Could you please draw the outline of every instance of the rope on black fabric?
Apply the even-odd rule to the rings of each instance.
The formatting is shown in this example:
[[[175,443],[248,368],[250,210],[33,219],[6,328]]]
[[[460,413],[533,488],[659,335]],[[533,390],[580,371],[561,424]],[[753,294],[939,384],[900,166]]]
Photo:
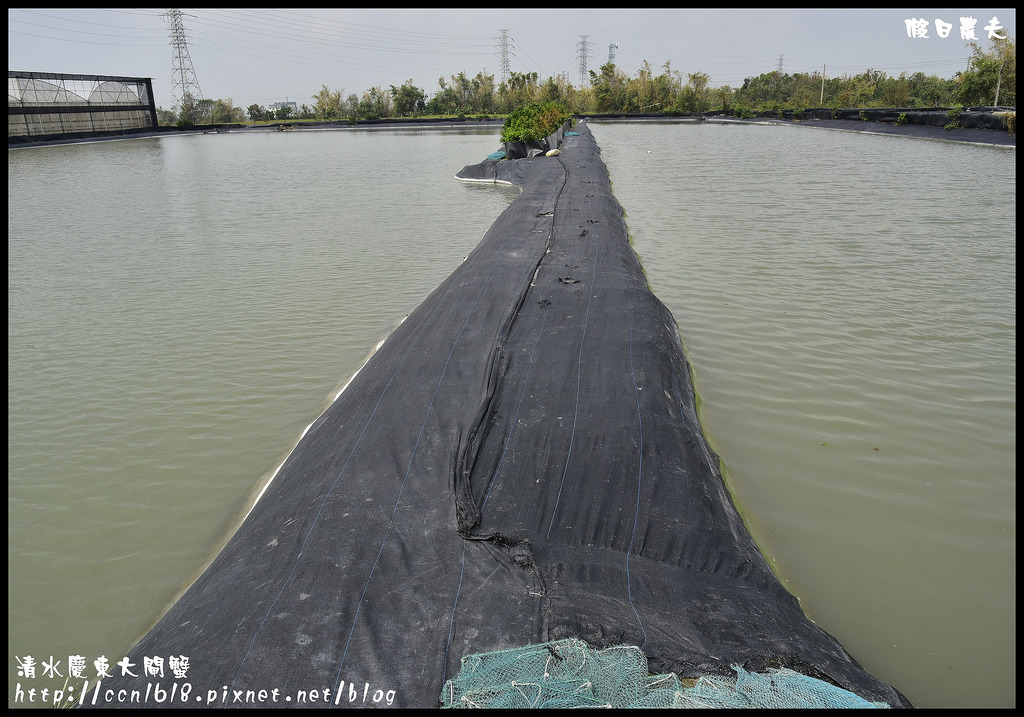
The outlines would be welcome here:
[[[629,545],[626,551],[625,562],[628,601],[636,617],[644,636],[644,640],[639,647],[640,651],[646,646],[647,638],[647,633],[633,599],[630,569],[630,560],[635,540],[637,527],[639,519],[643,471],[643,421],[640,403],[640,393],[637,382],[633,359],[633,319],[632,286],[630,283],[627,288],[627,302],[629,322],[629,359],[637,410],[637,415],[639,430],[639,436],[636,503],[634,521]]]

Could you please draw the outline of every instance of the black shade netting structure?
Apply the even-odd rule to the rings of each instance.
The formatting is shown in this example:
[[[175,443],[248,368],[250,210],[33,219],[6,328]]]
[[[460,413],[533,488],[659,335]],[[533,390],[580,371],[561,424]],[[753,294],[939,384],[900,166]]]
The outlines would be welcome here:
[[[738,514],[698,421],[690,370],[673,316],[650,290],[592,134],[583,123],[565,138],[559,156],[488,162],[464,168],[459,179],[515,183],[523,189],[467,258],[382,344],[330,407],[312,424],[222,551],[127,656],[139,667],[147,656],[188,658],[188,696],[140,706],[253,707],[435,707],[467,655],[569,639],[600,649],[632,645],[643,653],[652,673],[672,673],[682,679],[716,675],[736,679],[735,664],[753,672],[784,668],[827,682],[871,701],[909,707],[906,697],[864,670],[834,638],[811,622],[773,573]],[[140,690],[146,682],[115,671],[102,690]]]

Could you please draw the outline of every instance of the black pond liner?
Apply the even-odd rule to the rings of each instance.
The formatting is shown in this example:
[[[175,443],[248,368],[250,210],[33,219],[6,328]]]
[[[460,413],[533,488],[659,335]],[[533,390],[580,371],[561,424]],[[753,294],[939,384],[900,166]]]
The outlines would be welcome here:
[[[797,122],[791,112],[784,115],[785,124],[797,126],[909,137],[923,139],[975,144],[985,144],[1007,147],[1015,147],[1016,141],[1015,133],[1009,133],[1004,108],[971,109],[952,113],[947,109],[847,109],[834,111],[822,109],[805,110]]]
[[[445,681],[457,675],[463,656],[573,637],[598,648],[639,645],[655,673],[733,676],[732,663],[754,672],[785,667],[835,684],[869,700],[910,707],[906,697],[865,671],[834,638],[811,622],[770,569],[735,508],[698,421],[689,368],[673,316],[649,289],[595,141],[585,124],[563,142],[561,155],[471,165],[459,178],[516,183],[523,189],[464,262],[393,332],[323,415],[316,419],[221,553],[127,656],[139,674],[147,656],[186,656],[190,667],[184,678],[121,677],[120,667],[102,684],[96,706],[130,706],[103,697],[160,683],[166,699],[138,706],[283,707],[318,706],[437,707]]]

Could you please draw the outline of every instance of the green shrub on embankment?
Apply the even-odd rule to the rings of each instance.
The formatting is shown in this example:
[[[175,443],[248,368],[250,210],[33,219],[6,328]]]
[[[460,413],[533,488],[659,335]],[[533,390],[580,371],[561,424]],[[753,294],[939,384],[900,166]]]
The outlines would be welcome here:
[[[539,103],[530,103],[518,108],[509,114],[504,122],[500,142],[525,142],[535,140],[542,140],[557,131],[571,116],[567,108],[559,102],[543,102]]]

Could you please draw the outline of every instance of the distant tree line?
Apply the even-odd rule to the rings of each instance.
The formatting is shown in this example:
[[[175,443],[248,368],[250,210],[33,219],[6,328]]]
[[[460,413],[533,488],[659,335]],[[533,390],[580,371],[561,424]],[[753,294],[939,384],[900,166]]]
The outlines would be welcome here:
[[[854,76],[827,77],[817,72],[788,74],[776,71],[746,78],[741,87],[709,87],[710,76],[700,71],[683,74],[666,62],[657,76],[646,60],[634,78],[628,76],[611,62],[589,72],[589,87],[573,87],[564,74],[541,80],[536,73],[511,73],[507,81],[496,83],[494,76],[479,72],[471,78],[464,72],[438,80],[438,90],[431,96],[408,80],[400,86],[372,87],[358,95],[323,86],[313,97],[313,105],[271,110],[254,103],[244,110],[233,106],[231,99],[197,100],[186,96],[178,112],[159,109],[160,124],[200,124],[294,120],[349,120],[440,116],[505,115],[530,102],[559,102],[575,114],[600,113],[696,113],[720,110],[740,114],[756,111],[826,107],[837,108],[990,106],[997,104],[1015,107],[1015,40],[995,39],[987,51],[974,42],[968,67],[948,80],[918,72],[893,77],[872,68]]]
[[[185,93],[178,112],[158,108],[158,120],[161,125],[190,125],[245,122],[247,118],[245,111],[234,106],[231,98],[214,100],[206,99],[197,99],[189,93]]]

